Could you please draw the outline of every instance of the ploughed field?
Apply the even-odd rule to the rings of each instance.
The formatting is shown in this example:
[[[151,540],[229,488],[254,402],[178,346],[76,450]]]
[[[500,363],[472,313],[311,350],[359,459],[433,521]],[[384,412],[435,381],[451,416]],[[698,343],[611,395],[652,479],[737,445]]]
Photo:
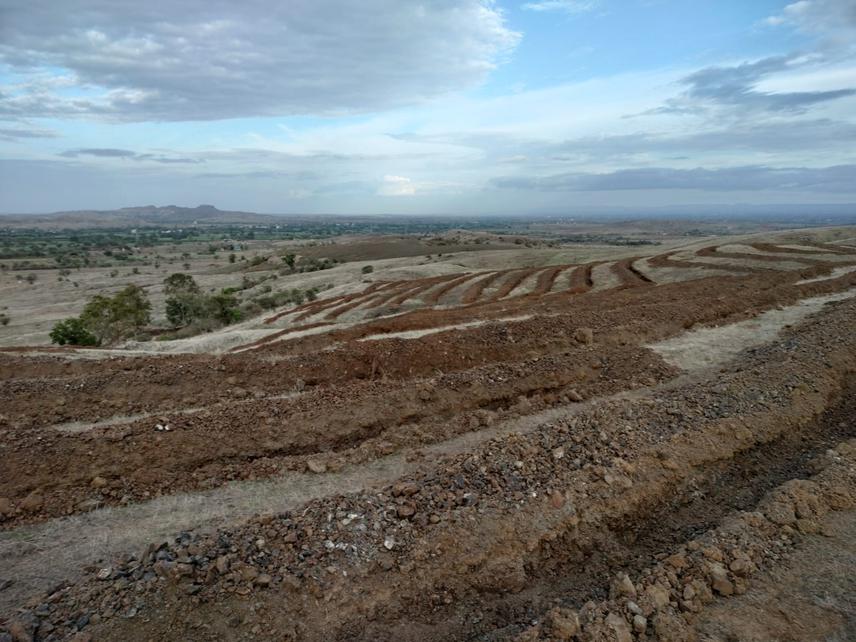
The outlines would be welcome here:
[[[302,306],[277,311],[219,337],[216,351],[158,353],[134,350],[8,349],[0,354],[0,629],[13,640],[283,640],[535,640],[844,639],[856,626],[849,541],[856,519],[856,244],[807,233],[697,246],[611,261],[465,272],[405,280],[378,279]],[[821,601],[817,583],[795,588],[788,604],[812,603],[801,621],[783,625],[775,589],[808,553],[829,563]]]

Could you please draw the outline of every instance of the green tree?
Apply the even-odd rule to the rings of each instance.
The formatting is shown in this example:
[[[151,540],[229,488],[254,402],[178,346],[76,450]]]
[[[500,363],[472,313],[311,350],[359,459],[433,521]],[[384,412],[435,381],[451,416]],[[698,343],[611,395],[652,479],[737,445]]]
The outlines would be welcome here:
[[[293,270],[295,266],[296,255],[292,253],[288,253],[282,257],[283,262],[285,262],[288,267]]]
[[[205,300],[200,288],[191,275],[180,273],[175,273],[164,279],[164,292],[167,297],[165,304],[167,320],[174,326],[185,326],[204,314]]]
[[[164,294],[168,297],[187,294],[198,294],[202,292],[192,276],[184,273],[175,273],[163,280]]]
[[[226,325],[239,321],[242,316],[237,299],[234,295],[223,292],[206,298],[206,307],[208,315]]]
[[[99,345],[110,337],[111,332],[112,314],[111,308],[112,300],[109,296],[95,295],[86,305],[79,318],[79,320],[83,327],[95,337],[96,341],[96,345]],[[68,319],[65,321],[72,321],[77,319]]]
[[[132,336],[138,332],[142,327],[150,322],[150,313],[151,305],[145,292],[141,287],[134,285],[129,285],[113,297],[108,297],[101,295],[96,295],[87,304],[80,316],[80,320],[85,328],[95,336],[99,345],[105,342],[111,342]]]
[[[99,344],[97,337],[88,330],[81,319],[76,317],[72,317],[58,322],[54,326],[50,334],[51,341],[60,345],[94,346]]]
[[[165,305],[165,310],[166,318],[172,326],[178,327],[187,325],[200,316],[204,309],[204,297],[174,297],[166,300]]]
[[[151,321],[151,304],[145,291],[138,285],[128,285],[113,297],[111,308],[114,331],[119,339],[134,334]]]

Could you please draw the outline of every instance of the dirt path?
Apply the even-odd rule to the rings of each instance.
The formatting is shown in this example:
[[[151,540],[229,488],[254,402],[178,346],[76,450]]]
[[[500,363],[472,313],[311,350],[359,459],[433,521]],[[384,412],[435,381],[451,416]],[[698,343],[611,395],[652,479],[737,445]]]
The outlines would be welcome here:
[[[670,363],[686,371],[697,371],[716,367],[732,359],[741,351],[773,340],[784,327],[797,324],[809,315],[817,312],[828,303],[844,300],[856,296],[856,288],[843,292],[805,299],[794,305],[765,312],[755,318],[733,324],[695,330],[648,346]]]
[[[797,281],[796,285],[799,285],[834,279],[853,272],[856,272],[856,266],[845,266],[843,267],[833,268],[828,275],[805,279]]]

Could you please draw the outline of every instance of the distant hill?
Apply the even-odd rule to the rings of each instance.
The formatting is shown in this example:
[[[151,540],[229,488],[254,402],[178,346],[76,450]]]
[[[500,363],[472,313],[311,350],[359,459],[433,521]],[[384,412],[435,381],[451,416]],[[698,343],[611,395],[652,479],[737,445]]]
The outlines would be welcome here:
[[[26,215],[0,215],[0,227],[28,227],[74,229],[105,227],[130,227],[175,226],[235,224],[271,224],[282,220],[276,216],[245,212],[220,210],[212,205],[201,205],[191,208],[171,205],[162,207],[148,205],[110,210],[85,210],[57,212],[52,214]]]

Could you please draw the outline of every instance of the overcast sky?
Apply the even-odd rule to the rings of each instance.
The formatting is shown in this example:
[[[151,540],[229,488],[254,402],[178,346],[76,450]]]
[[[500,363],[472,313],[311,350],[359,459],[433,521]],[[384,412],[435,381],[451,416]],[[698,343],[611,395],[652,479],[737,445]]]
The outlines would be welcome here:
[[[0,0],[0,212],[30,212],[131,206],[212,203],[221,208],[283,213],[581,214],[594,207],[748,203],[856,203],[856,0],[501,0],[62,0]]]

